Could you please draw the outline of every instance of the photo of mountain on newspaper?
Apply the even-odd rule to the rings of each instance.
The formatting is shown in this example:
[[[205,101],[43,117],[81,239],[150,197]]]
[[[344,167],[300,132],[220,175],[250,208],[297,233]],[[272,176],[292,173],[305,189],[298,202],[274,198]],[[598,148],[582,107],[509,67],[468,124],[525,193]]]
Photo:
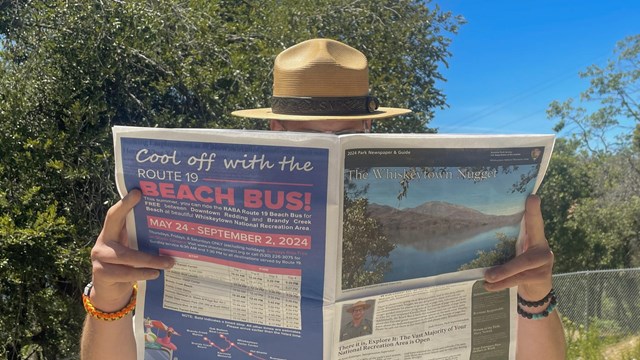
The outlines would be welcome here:
[[[379,283],[427,277],[474,268],[489,266],[513,256],[527,195],[532,192],[535,184],[538,164],[488,167],[440,167],[436,168],[398,167],[378,167],[345,170],[345,186],[343,232],[343,289],[350,289]]]

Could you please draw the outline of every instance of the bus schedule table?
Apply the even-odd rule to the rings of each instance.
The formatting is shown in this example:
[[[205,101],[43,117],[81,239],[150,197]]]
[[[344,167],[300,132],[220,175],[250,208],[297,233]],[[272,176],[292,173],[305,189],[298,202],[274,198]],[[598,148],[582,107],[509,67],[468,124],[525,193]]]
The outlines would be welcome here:
[[[177,261],[171,270],[165,271],[163,308],[197,315],[292,329],[301,329],[300,299],[301,271],[297,269],[291,269],[253,265],[171,250],[161,250],[160,254],[172,256]]]

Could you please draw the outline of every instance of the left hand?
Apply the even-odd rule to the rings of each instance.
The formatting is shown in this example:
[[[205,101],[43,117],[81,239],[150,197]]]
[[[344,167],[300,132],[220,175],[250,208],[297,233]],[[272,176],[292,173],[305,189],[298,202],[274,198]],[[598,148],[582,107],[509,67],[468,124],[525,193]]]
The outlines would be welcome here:
[[[525,209],[525,230],[524,245],[516,249],[516,257],[505,264],[488,269],[485,274],[485,288],[489,291],[497,291],[516,286],[521,297],[530,301],[536,301],[546,296],[552,288],[552,271],[554,256],[544,234],[544,225],[540,208],[540,200],[538,196],[532,195],[527,198]]]

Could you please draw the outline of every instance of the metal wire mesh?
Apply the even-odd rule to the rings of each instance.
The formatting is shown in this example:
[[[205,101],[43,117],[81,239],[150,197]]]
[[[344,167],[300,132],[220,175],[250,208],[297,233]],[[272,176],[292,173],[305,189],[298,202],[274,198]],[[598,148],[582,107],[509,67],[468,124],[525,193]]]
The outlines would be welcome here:
[[[628,269],[589,271],[554,275],[554,286],[559,299],[558,309],[562,315],[576,324],[581,325],[588,329],[589,326],[597,326],[600,333],[604,335],[640,335],[640,268]]]

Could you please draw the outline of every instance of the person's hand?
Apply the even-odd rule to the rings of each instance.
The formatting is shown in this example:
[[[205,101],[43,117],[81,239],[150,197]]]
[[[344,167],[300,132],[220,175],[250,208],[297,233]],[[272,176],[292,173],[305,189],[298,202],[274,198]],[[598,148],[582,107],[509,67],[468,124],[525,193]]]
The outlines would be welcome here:
[[[123,308],[128,302],[131,296],[133,283],[138,280],[148,280],[157,278],[160,274],[159,270],[172,268],[174,261],[171,257],[157,256],[130,249],[128,243],[125,222],[126,216],[141,199],[141,191],[133,190],[109,209],[101,232],[91,252],[93,280],[93,287],[91,295],[91,300],[94,306],[104,312],[112,312]]]
[[[552,288],[552,270],[554,257],[544,234],[544,225],[540,208],[540,200],[538,196],[532,195],[527,198],[524,217],[526,233],[523,246],[516,249],[516,257],[505,264],[488,269],[485,274],[485,288],[490,291],[496,291],[511,287],[518,286],[518,291],[521,297],[529,301],[537,301],[546,296]]]

